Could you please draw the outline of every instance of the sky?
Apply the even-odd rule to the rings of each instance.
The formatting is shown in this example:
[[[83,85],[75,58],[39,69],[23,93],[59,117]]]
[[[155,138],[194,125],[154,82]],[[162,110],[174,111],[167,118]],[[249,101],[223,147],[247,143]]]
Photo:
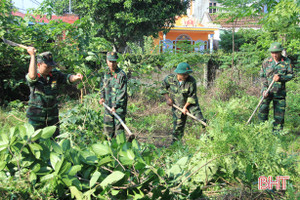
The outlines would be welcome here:
[[[26,9],[33,8],[37,8],[39,5],[43,0],[12,0],[12,1],[14,5],[20,12],[25,13],[26,13]]]

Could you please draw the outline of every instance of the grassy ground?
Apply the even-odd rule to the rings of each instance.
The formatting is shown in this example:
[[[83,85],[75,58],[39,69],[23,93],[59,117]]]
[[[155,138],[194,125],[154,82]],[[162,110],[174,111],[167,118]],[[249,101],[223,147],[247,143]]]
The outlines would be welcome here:
[[[198,93],[199,103],[205,118],[214,125],[212,128],[203,129],[201,125],[188,117],[184,136],[180,145],[170,145],[172,140],[172,115],[171,108],[165,103],[164,98],[157,95],[152,91],[136,95],[128,100],[128,112],[126,118],[126,123],[132,132],[137,136],[137,140],[140,142],[153,144],[161,149],[163,153],[172,156],[173,161],[187,155],[192,155],[200,145],[204,143],[201,139],[205,136],[216,131],[224,131],[224,134],[231,132],[226,129],[239,125],[248,129],[245,124],[259,100],[259,84],[250,84],[245,81],[238,83],[231,80],[232,77],[223,76],[216,80],[215,85],[207,90],[200,86],[198,88]],[[102,139],[96,136],[93,127],[97,125],[97,134],[101,133],[101,128],[103,109],[98,103],[98,97],[96,93],[84,98],[82,103],[78,100],[69,100],[66,98],[60,105],[61,120],[66,122],[63,130],[67,130],[82,141],[86,139],[91,139],[86,144]],[[298,81],[291,81],[288,85],[289,92],[287,99],[287,108],[284,135],[280,136],[282,143],[282,149],[290,155],[299,157],[300,149],[300,117],[299,113],[300,109],[299,102],[300,87]],[[16,101],[10,104],[7,108],[0,109],[0,125],[4,131],[8,131],[10,127],[22,124],[27,121],[25,114],[26,107],[22,102]],[[207,196],[224,196],[223,187],[215,186],[208,187],[205,191]],[[233,191],[238,189],[239,194],[246,197],[250,191],[246,188],[240,191],[241,184],[237,182],[227,184],[231,187],[226,188]],[[258,123],[257,112],[250,126],[255,128]],[[220,129],[219,129],[217,120],[220,120]],[[299,163],[296,170],[300,171]],[[206,145],[201,148],[205,151]],[[75,109],[72,113],[68,113],[73,109]],[[74,122],[70,119],[74,117]],[[272,115],[272,108],[271,111],[270,116]]]

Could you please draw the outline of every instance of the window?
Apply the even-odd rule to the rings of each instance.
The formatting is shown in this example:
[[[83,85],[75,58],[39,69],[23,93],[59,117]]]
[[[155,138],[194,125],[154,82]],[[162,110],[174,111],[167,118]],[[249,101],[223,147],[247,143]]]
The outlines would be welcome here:
[[[217,8],[216,10],[217,3],[209,3],[209,13],[216,13],[216,12]]]

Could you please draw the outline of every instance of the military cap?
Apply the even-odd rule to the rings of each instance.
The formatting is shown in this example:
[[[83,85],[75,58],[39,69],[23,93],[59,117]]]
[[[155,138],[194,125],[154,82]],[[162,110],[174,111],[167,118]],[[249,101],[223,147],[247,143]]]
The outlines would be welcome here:
[[[48,51],[49,52],[44,52],[38,55],[37,57],[37,61],[41,63],[42,62],[43,62],[49,66],[56,66],[56,64],[53,60],[53,58],[52,53]]]
[[[118,57],[117,52],[108,52],[107,55],[107,60],[112,61],[117,61]]]
[[[193,71],[189,65],[188,63],[182,62],[183,63],[179,63],[177,66],[177,67],[174,72],[178,74],[185,74],[192,73]]]
[[[275,42],[271,44],[269,50],[267,51],[272,52],[281,52],[283,49],[282,45],[278,42]]]

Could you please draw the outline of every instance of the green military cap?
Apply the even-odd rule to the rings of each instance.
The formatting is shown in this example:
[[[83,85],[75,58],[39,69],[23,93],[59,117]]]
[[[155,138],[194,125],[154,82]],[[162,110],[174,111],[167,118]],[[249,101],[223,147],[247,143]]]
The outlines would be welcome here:
[[[275,42],[271,44],[269,50],[267,51],[272,52],[281,52],[283,49],[282,45],[278,42]]]
[[[117,61],[118,57],[117,52],[108,52],[107,55],[107,60],[112,61]]]
[[[179,63],[177,66],[177,67],[174,72],[178,74],[185,74],[192,73],[193,71],[189,65],[188,63],[182,62],[183,63]]]
[[[56,64],[53,60],[53,57],[51,52],[44,52],[40,54],[37,56],[37,61],[41,63],[42,62],[43,62],[49,66],[56,66]]]

